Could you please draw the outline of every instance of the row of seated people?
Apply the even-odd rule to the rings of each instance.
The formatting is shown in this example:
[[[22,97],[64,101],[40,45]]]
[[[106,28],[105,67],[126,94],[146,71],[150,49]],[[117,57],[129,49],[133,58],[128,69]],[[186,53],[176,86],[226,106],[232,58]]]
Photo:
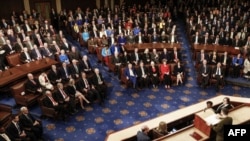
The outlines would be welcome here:
[[[127,62],[122,62],[124,63],[128,62],[133,63],[137,65],[139,62],[139,60],[142,60],[145,64],[149,64],[152,60],[153,61],[157,64],[158,64],[162,61],[161,60],[165,59],[169,62],[175,62],[180,61],[182,60],[182,56],[180,51],[178,51],[176,47],[173,47],[173,51],[169,51],[165,48],[163,48],[163,50],[159,52],[155,49],[152,49],[152,52],[150,52],[149,48],[146,48],[143,53],[138,51],[140,50],[138,48],[134,48],[134,51],[131,53],[127,53],[126,50],[122,50],[119,46],[111,46],[110,48],[104,47],[101,52],[104,62],[107,66],[111,63],[115,64],[117,61],[117,63],[121,63],[122,58],[121,60],[119,57],[124,58],[122,59]],[[115,60],[115,56],[117,58],[118,56],[119,60]],[[115,55],[116,52],[119,53]],[[111,61],[110,59],[111,57]],[[122,55],[119,55],[120,54]]]
[[[136,89],[139,87],[140,90],[140,88],[149,87],[151,83],[153,87],[153,88],[157,88],[161,82],[163,83],[166,89],[169,89],[172,85],[173,81],[176,82],[176,85],[183,84],[184,82],[184,69],[180,62],[178,62],[175,64],[169,65],[171,64],[167,64],[167,60],[163,59],[162,64],[157,64],[156,65],[154,61],[151,61],[150,65],[144,65],[143,61],[140,61],[139,65],[137,66],[130,63],[125,67],[121,68],[117,68],[119,75],[121,75],[121,81],[127,84],[132,84],[132,87]]]
[[[196,58],[196,68],[198,68],[199,64],[202,64],[203,60],[206,60],[207,64],[210,65],[215,65],[219,63],[220,61],[221,65],[225,68],[225,75],[226,77],[230,75],[232,76],[230,77],[236,78],[240,76],[245,76],[243,77],[248,78],[250,73],[250,66],[249,59],[250,61],[249,54],[246,54],[246,57],[243,57],[240,53],[236,55],[232,56],[230,55],[226,52],[220,54],[215,51],[211,52],[210,54],[205,52],[203,49],[199,52],[201,53],[197,53]]]
[[[88,70],[85,72],[81,71],[77,63],[73,61],[74,62],[72,66],[68,66],[66,63],[62,63],[62,67],[58,69],[54,64],[51,68],[47,73],[45,72],[41,73],[37,78],[30,73],[27,75],[28,79],[25,84],[25,90],[28,92],[35,93],[39,94],[44,93],[48,90],[54,93],[58,96],[53,98],[58,102],[66,100],[74,103],[69,105],[75,105],[75,99],[79,100],[81,108],[84,109],[84,102],[88,103],[92,103],[97,100],[102,105],[106,97],[107,87],[101,74],[97,68]],[[71,107],[71,112],[74,112],[75,106]],[[73,70],[79,69],[77,73],[72,73]],[[65,89],[65,92],[62,91]],[[66,94],[67,96],[63,95]]]
[[[207,7],[203,9],[196,9],[192,10],[188,7],[187,14],[187,20],[189,27],[190,35],[194,37],[192,37],[192,43],[199,44],[197,43],[208,44],[214,44],[227,45],[237,47],[241,47],[246,45],[249,46],[249,32],[250,30],[247,16],[247,12],[249,8],[249,4],[243,5],[247,8],[244,10],[240,10],[243,3],[237,3],[234,7],[229,3],[226,2],[224,6],[212,7]]]
[[[169,135],[174,133],[179,129],[175,129],[175,127],[168,127],[168,124],[172,124],[170,123],[167,124],[165,121],[161,121],[158,126],[150,130],[147,125],[142,126],[140,131],[137,132],[136,136],[137,140],[143,140],[148,141],[157,139],[161,137]],[[231,103],[229,98],[228,97],[224,97],[226,98],[223,98],[222,104],[219,105],[215,107],[214,106],[212,101],[208,101],[206,102],[206,106],[204,109],[204,111],[210,109],[212,109],[217,115],[217,117],[222,119],[226,118],[229,111],[230,110],[234,108],[234,105]],[[220,131],[221,130],[220,127],[212,126],[213,130],[215,130],[216,133]],[[221,136],[221,134],[216,134],[219,136]]]
[[[61,50],[65,50],[65,52],[69,53],[71,61],[73,59],[80,59],[80,54],[76,48],[76,47],[71,45],[64,37],[63,33],[61,32],[62,33],[57,36],[63,36],[59,38],[61,39],[59,40],[54,39],[48,34],[49,35],[45,38],[51,38],[47,40],[40,39],[42,38],[38,33],[34,35],[37,39],[35,40],[39,39],[40,41],[39,43],[35,43],[31,40],[29,36],[24,36],[26,37],[24,42],[19,38],[16,38],[16,42],[11,42],[8,38],[6,41],[4,37],[2,37],[5,43],[4,44],[1,49],[0,58],[1,59],[0,70],[4,70],[8,68],[8,66],[12,66],[8,62],[6,58],[16,53],[20,53],[20,58],[19,62],[22,63],[27,63],[34,60],[38,60],[43,58],[48,57],[52,59],[59,59],[56,57],[60,54]],[[25,42],[29,42],[27,43],[23,43]]]
[[[43,126],[41,120],[30,114],[28,108],[24,106],[20,108],[20,113],[18,114],[13,114],[12,117],[11,121],[5,126],[1,126],[0,129],[0,140],[3,141],[13,141],[20,140],[35,141],[39,141],[43,140]]]

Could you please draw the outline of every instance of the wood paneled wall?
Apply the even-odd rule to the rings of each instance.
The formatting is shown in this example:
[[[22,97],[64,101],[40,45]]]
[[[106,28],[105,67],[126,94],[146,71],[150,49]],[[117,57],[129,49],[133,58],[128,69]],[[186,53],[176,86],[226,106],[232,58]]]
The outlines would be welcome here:
[[[73,11],[77,9],[77,7],[79,7],[83,10],[81,11],[85,11],[88,7],[89,8],[91,9],[96,8],[96,1],[94,0],[61,0],[62,9],[70,10],[74,10]]]
[[[10,19],[10,14],[11,16],[12,11],[16,11],[16,13],[19,13],[24,10],[24,7],[23,0],[3,0],[5,1],[1,1],[0,16],[0,18]]]

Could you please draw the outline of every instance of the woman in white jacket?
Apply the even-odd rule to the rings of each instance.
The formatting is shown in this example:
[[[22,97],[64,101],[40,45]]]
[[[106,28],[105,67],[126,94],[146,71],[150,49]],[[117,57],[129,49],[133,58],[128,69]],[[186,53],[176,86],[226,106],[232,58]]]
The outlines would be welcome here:
[[[40,74],[38,78],[40,84],[45,88],[49,90],[54,90],[54,86],[53,86],[48,78],[47,74],[44,72]]]

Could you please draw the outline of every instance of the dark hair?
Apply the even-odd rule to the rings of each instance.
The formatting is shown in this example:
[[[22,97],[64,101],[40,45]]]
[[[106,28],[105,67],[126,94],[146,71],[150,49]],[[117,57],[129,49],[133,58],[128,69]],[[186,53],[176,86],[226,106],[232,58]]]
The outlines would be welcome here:
[[[213,103],[214,102],[210,101],[205,102],[208,104],[213,105]]]

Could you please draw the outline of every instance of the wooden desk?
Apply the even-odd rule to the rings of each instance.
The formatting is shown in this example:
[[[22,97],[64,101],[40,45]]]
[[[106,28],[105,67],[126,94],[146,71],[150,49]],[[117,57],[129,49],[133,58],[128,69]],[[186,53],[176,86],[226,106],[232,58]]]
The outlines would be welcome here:
[[[134,50],[134,48],[138,48],[138,51],[144,51],[147,47],[150,50],[155,49],[159,51],[159,50],[161,51],[165,48],[169,50],[173,50],[173,47],[177,47],[178,51],[181,47],[181,44],[177,43],[172,43],[174,44],[168,43],[143,43],[141,44],[127,44],[123,47],[125,48],[127,52],[133,52]]]
[[[218,53],[225,53],[223,52],[227,51],[229,55],[235,55],[241,52],[239,51],[241,50],[237,49],[233,48],[235,47],[227,46],[218,45],[208,44],[209,45],[203,44],[193,44],[192,46],[194,50],[194,59],[196,59],[196,53],[201,51],[203,48],[205,52],[209,52],[216,51]]]
[[[220,95],[202,102],[197,103],[187,107],[183,108],[155,118],[149,120],[141,123],[124,129],[110,134],[106,137],[105,141],[118,141],[126,139],[136,135],[137,131],[141,130],[140,129],[143,125],[147,125],[148,126],[150,130],[157,127],[160,121],[164,121],[167,123],[171,123],[189,115],[197,113],[204,110],[203,109],[206,107],[206,101],[210,100],[211,101],[212,101],[214,105],[217,105],[221,103],[224,97],[229,97],[232,102],[249,103],[250,99],[250,98],[235,97],[231,96],[224,95]]]
[[[19,66],[14,67],[2,72],[0,72],[0,88],[4,87],[13,82],[15,82],[15,81],[26,77],[27,73],[34,73],[40,71],[41,71],[48,68],[52,65],[54,65],[58,63],[58,62],[52,59],[48,58],[44,58],[44,59],[36,61],[31,62],[26,64],[23,64]]]
[[[207,141],[205,140],[209,139],[209,136],[206,135],[202,132],[196,128],[195,129],[194,125],[190,125],[192,126],[188,126],[188,127],[183,129],[177,133],[170,134],[166,136],[159,138],[153,141],[197,141],[195,138],[194,138],[190,135],[193,134],[195,131],[198,135],[199,133],[200,139],[198,141]]]

